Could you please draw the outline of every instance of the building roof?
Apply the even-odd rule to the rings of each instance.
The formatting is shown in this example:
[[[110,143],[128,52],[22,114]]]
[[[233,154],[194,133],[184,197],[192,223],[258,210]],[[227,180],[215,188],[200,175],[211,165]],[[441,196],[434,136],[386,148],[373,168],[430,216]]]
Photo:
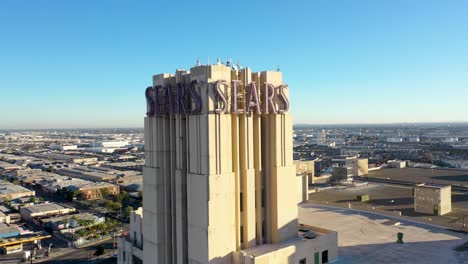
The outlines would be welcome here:
[[[43,203],[41,204],[37,204],[35,205],[22,207],[21,210],[29,211],[31,213],[50,212],[49,211],[63,210],[68,208],[66,208],[58,204],[52,203]]]
[[[424,183],[416,185],[417,187],[428,188],[434,188],[439,189],[452,187],[449,185],[442,184],[430,183]]]
[[[19,185],[16,185],[9,182],[0,180],[0,195],[8,195],[12,194],[28,192],[32,192],[32,191]]]

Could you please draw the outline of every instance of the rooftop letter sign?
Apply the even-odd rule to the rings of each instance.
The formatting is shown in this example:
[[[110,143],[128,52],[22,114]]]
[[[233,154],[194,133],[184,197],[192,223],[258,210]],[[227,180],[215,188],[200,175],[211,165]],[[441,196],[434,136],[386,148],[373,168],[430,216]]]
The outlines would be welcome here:
[[[236,79],[230,83],[223,80],[213,83],[208,84],[197,81],[193,81],[189,84],[179,83],[174,87],[169,85],[165,86],[160,86],[148,87],[145,92],[147,104],[147,116],[151,116],[172,115],[176,114],[185,115],[192,115],[201,114],[204,100],[210,100],[210,94],[213,99],[214,103],[209,112],[213,111],[214,113],[219,114],[227,113],[228,114],[284,114],[288,112],[289,108],[289,101],[285,92],[288,87],[287,85],[275,86],[267,82],[259,88],[255,82],[245,85]],[[208,91],[207,95],[202,96],[200,91],[202,86],[207,87]]]

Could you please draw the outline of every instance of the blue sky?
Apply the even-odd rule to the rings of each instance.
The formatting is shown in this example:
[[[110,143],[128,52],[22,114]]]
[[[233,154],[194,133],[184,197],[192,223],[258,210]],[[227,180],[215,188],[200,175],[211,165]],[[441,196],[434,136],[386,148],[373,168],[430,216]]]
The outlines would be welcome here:
[[[198,57],[206,64],[209,57],[213,64],[218,56],[224,61],[229,58],[255,70],[272,69],[279,65],[290,88],[292,112],[296,123],[324,124],[453,121],[468,121],[468,2],[460,0],[448,1],[375,1],[337,0],[309,1],[134,1],[107,0],[91,1],[1,0],[0,6],[0,128],[142,127],[145,113],[144,88],[151,84],[151,75],[163,72],[171,73],[177,68],[191,68]]]

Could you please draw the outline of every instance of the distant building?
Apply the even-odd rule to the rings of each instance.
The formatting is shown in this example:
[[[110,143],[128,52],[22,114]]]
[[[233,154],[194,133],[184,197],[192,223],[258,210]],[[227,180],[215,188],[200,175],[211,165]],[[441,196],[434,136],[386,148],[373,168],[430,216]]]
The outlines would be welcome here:
[[[76,145],[52,145],[50,146],[52,149],[64,151],[71,150],[77,150],[78,148],[78,146]]]
[[[307,175],[307,179],[308,183],[312,184],[314,183],[315,171],[315,161],[313,160],[295,160],[294,162],[296,166],[296,174],[299,175]]]
[[[97,167],[79,166],[75,166],[77,167],[64,168],[57,170],[56,173],[61,175],[79,178],[86,180],[99,182],[102,181],[111,181],[116,179],[120,175],[124,175],[120,173],[122,172],[114,171],[109,169]]]
[[[109,148],[121,148],[125,147],[129,145],[129,141],[99,141],[101,142],[96,142],[89,145],[92,147]]]
[[[19,185],[16,185],[9,182],[0,180],[0,199],[10,199],[8,200],[16,199],[22,197],[33,196],[35,195],[35,191],[30,190]]]
[[[443,215],[447,213],[451,212],[451,185],[429,184],[426,183],[415,186],[414,191],[414,211],[418,212],[435,215]]]
[[[0,161],[0,171],[4,171],[7,172],[11,171],[18,170],[22,169],[23,167],[16,164],[12,164],[7,162]]]
[[[35,217],[46,216],[54,216],[67,214],[71,213],[75,211],[75,208],[69,207],[65,207],[58,204],[52,203],[41,203],[43,204],[38,204],[29,206],[25,206],[20,208],[20,214],[22,218],[26,221],[30,221],[31,220]]]
[[[17,226],[0,223],[0,239],[3,238],[7,238],[14,237],[20,235],[20,234],[19,230]]]
[[[392,160],[387,162],[389,168],[397,168],[401,169],[407,167],[407,162],[405,161],[396,160]]]
[[[348,158],[334,159],[332,161],[334,165],[333,168],[333,174],[332,181],[351,181],[354,176],[364,176],[368,174],[369,169],[368,160],[367,158],[347,157]]]
[[[386,139],[387,143],[401,143],[403,142],[403,138],[399,137],[390,137]]]

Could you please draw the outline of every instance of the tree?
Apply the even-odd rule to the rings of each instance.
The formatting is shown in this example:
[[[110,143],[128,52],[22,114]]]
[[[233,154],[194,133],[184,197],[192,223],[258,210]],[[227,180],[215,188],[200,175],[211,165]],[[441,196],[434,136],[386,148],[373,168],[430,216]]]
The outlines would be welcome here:
[[[124,215],[125,217],[129,217],[131,212],[135,209],[131,206],[127,206],[124,210]]]
[[[138,193],[139,198],[142,199],[143,199],[143,191],[141,190],[139,190]]]
[[[109,189],[107,188],[102,189],[100,190],[101,192],[102,197],[105,197],[110,195],[111,193]]]
[[[94,254],[94,255],[98,257],[104,254],[105,249],[103,245],[98,245]]]
[[[122,209],[122,204],[119,202],[114,202],[112,205],[112,209],[115,211]]]
[[[30,197],[29,202],[34,203],[36,202],[36,198],[34,197]]]
[[[79,239],[80,238],[81,238],[85,236],[86,234],[86,233],[85,229],[80,229],[75,233]]]
[[[9,207],[10,205],[11,207],[11,201],[9,199],[5,198],[3,201],[3,203],[4,205]]]

